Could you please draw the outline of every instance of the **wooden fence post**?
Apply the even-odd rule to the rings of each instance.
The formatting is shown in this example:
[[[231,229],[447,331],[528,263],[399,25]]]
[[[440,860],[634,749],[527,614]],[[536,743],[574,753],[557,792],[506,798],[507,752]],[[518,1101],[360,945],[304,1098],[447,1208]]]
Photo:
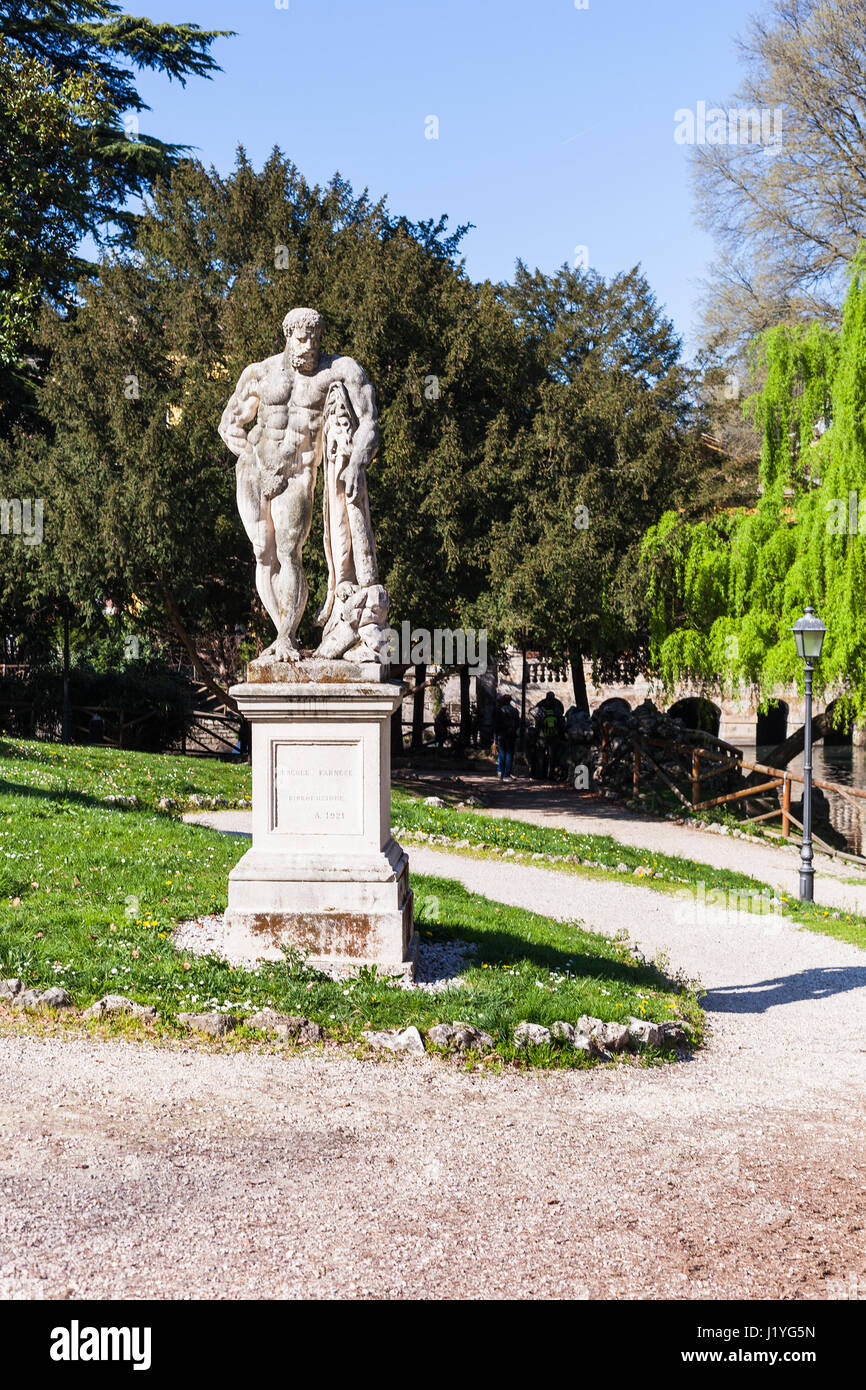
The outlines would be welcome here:
[[[633,795],[636,800],[640,798],[640,783],[641,753],[639,744],[635,744],[634,749],[633,778]]]
[[[782,794],[782,837],[788,837],[790,832],[790,813],[791,791],[791,780],[787,772],[784,775]]]
[[[700,749],[693,750],[692,765],[692,799],[693,805],[697,805],[700,799]]]

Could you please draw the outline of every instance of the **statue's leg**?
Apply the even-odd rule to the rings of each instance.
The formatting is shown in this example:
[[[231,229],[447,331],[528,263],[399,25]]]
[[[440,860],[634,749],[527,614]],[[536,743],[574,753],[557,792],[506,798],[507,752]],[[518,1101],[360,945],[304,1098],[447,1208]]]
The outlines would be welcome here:
[[[302,563],[302,550],[311,529],[315,475],[312,469],[305,469],[289,479],[285,490],[270,501],[279,569],[276,585],[280,616],[278,638],[270,652],[276,660],[291,660],[298,656],[294,639],[308,600],[308,586]]]
[[[259,528],[259,538],[253,543],[256,560],[256,588],[262,603],[275,625],[279,628],[279,601],[277,591],[277,581],[279,570],[273,524],[270,515],[270,505],[266,503],[267,515]]]
[[[262,495],[257,483],[257,472],[251,449],[239,457],[237,467],[237,506],[246,532],[252,544],[256,563],[256,588],[265,609],[278,629],[281,621],[276,583],[279,567],[270,503]]]

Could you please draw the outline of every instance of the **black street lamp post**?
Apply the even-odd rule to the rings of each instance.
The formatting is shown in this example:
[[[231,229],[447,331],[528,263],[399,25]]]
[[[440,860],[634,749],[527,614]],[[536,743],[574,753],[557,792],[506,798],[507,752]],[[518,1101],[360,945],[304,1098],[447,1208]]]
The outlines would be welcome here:
[[[804,616],[796,621],[792,629],[798,654],[804,662],[805,684],[804,753],[804,782],[802,816],[802,834],[799,895],[801,900],[813,901],[814,881],[813,854],[811,833],[812,821],[812,676],[815,662],[820,658],[826,628],[811,607],[807,607]]]

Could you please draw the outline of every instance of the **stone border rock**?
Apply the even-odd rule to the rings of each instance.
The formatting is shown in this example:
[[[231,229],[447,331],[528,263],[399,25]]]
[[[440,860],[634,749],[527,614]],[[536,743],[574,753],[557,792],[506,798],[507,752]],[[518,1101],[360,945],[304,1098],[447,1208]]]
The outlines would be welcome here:
[[[575,1024],[559,1019],[549,1027],[526,1020],[519,1023],[514,1030],[514,1046],[521,1049],[561,1042],[594,1058],[609,1060],[615,1055],[627,1051],[638,1051],[670,1045],[684,1045],[690,1041],[691,1026],[679,1020],[659,1023],[633,1017],[625,1024],[582,1015]],[[475,1052],[481,1054],[494,1050],[496,1045],[491,1035],[470,1024],[456,1021],[435,1025],[426,1031],[426,1043],[449,1052]],[[425,1051],[425,1039],[415,1026],[402,1029],[365,1031],[362,1038],[376,1050],[422,1056]]]
[[[242,1026],[246,1026],[260,1031],[272,1033],[284,1039],[309,1043],[322,1042],[326,1037],[324,1028],[314,1021],[301,1016],[292,1016],[279,1013],[267,1007],[245,1018],[229,1013],[218,1011],[199,1013],[182,1013],[177,1015],[178,1021],[192,1031],[220,1038]]]
[[[199,1013],[185,1013],[177,1014],[178,1022],[187,1027],[189,1031],[205,1034],[215,1037],[222,1037],[236,1029],[240,1024],[241,1020],[233,1014],[217,1012]]]
[[[450,1053],[457,1052],[474,1052],[480,1054],[494,1050],[495,1042],[492,1036],[472,1025],[461,1021],[434,1025],[426,1033],[427,1042]],[[385,1050],[419,1056],[424,1055],[426,1051],[424,1039],[418,1028],[411,1024],[408,1028],[381,1031],[365,1030],[362,1035],[365,1041],[378,1051]]]
[[[246,1026],[273,1033],[284,1038],[306,1042],[323,1042],[326,1036],[324,1028],[319,1024],[302,1016],[292,1016],[281,1014],[268,1007],[244,1020]]]
[[[550,1027],[526,1021],[519,1023],[514,1032],[515,1047],[542,1046],[555,1041],[564,1042],[587,1055],[608,1058],[628,1050],[636,1051],[673,1045],[684,1045],[690,1041],[691,1026],[680,1020],[656,1023],[631,1016],[627,1024],[609,1022],[590,1016],[582,1015],[576,1025],[562,1020],[555,1021]]]
[[[73,1006],[73,1000],[66,990],[58,985],[42,991],[35,989],[25,989],[21,978],[13,977],[0,981],[0,998],[11,1002],[13,1009],[28,1012],[43,1012],[47,1010],[67,1008]]]
[[[435,1046],[444,1048],[449,1051],[470,1051],[483,1052],[492,1050],[495,1045],[492,1036],[473,1025],[458,1021],[451,1024],[438,1024],[429,1029],[426,1036]]]
[[[549,1027],[526,1020],[517,1025],[512,1038],[517,1049],[560,1042],[591,1057],[608,1060],[618,1053],[689,1043],[692,1026],[682,1021],[655,1022],[630,1016],[627,1025],[583,1015],[575,1024],[559,1019]],[[286,1015],[267,1007],[245,1018],[219,1011],[177,1014],[177,1021],[189,1031],[221,1039],[242,1025],[299,1043],[321,1043],[327,1039],[323,1026],[305,1017]],[[496,1050],[494,1037],[472,1024],[457,1020],[434,1025],[426,1031],[426,1043],[447,1053],[475,1053],[481,1055]],[[34,1012],[73,1007],[73,1000],[65,989],[57,986],[41,991],[24,989],[21,978],[0,979],[0,1000],[11,1002],[13,1009]],[[418,1056],[426,1055],[425,1039],[415,1025],[401,1029],[363,1031],[361,1038],[376,1051]],[[154,1006],[142,1005],[122,995],[107,994],[84,1011],[81,1018],[99,1021],[109,1017],[122,1015],[155,1021],[159,1014]]]
[[[375,1050],[387,1050],[392,1052],[420,1056],[425,1055],[425,1045],[419,1030],[413,1024],[404,1029],[379,1031],[365,1030],[362,1035],[365,1041],[369,1043]]]
[[[155,1006],[142,1005],[122,995],[108,994],[96,1002],[83,1012],[82,1017],[100,1020],[106,1017],[121,1015],[126,1015],[153,1020],[157,1018],[157,1010]]]

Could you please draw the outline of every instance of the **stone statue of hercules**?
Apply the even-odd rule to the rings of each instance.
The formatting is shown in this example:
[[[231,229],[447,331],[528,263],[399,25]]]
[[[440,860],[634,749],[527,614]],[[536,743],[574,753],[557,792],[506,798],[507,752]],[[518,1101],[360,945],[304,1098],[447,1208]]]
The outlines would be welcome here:
[[[380,444],[374,391],[359,364],[348,357],[321,354],[322,317],[314,310],[297,307],[287,314],[282,325],[286,338],[285,351],[245,368],[223,413],[219,428],[220,437],[237,458],[237,504],[256,557],[256,590],[278,630],[276,641],[261,656],[278,661],[297,661],[301,658],[294,639],[308,599],[308,587],[302,564],[302,550],[311,529],[317,470],[321,458],[324,409],[330,386],[337,381],[345,388],[358,422],[343,479],[347,499],[352,503],[366,488],[365,472]]]

